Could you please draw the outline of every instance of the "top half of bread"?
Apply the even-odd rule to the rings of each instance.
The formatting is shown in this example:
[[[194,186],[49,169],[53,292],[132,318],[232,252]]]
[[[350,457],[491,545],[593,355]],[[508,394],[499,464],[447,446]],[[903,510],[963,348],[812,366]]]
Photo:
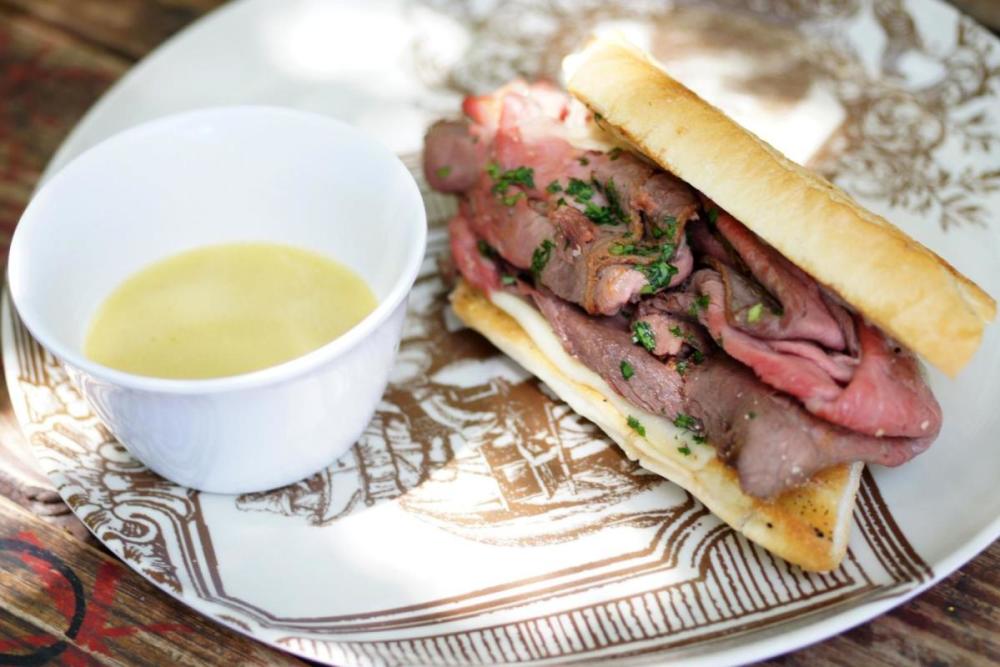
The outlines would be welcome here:
[[[568,78],[568,90],[591,109],[606,127],[647,157],[695,187],[885,331],[952,377],[968,362],[979,345],[985,327],[996,315],[996,301],[937,255],[815,173],[799,166],[672,78],[640,51],[617,38],[594,40],[574,61]]]

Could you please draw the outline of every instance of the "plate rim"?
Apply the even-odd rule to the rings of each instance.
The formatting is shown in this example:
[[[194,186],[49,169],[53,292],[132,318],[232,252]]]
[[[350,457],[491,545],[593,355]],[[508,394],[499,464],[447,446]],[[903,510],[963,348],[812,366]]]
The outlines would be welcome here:
[[[744,644],[685,659],[685,665],[717,665],[756,661],[798,650],[813,643],[829,639],[903,604],[937,584],[976,557],[1000,537],[1000,515],[960,545],[930,564],[933,576],[890,597],[849,603],[828,617],[807,621],[799,627],[768,637],[753,639]],[[109,87],[76,123],[47,163],[36,185],[36,190],[69,161],[86,127],[115,104],[120,93],[141,79],[151,64],[171,55],[193,33],[212,29],[236,11],[261,11],[266,4],[257,0],[235,0],[205,14],[154,48]],[[316,656],[267,641],[235,622],[226,619],[226,614],[208,609],[213,604],[191,595],[187,597],[173,591],[125,561],[123,562],[158,588],[197,612],[233,630],[276,649],[314,660]],[[23,434],[27,420],[22,391],[18,388],[8,360],[14,356],[12,336],[4,334],[1,339],[4,374],[16,418]],[[7,334],[12,328],[12,306],[7,288],[5,271],[3,292],[0,296],[0,330]],[[917,7],[921,4],[942,8],[971,20],[1000,46],[1000,38],[956,8],[940,0],[918,0]],[[663,664],[665,657],[652,654],[627,658],[631,664]],[[570,658],[572,662],[596,659],[584,653]],[[50,480],[56,475],[39,466]],[[752,630],[744,636],[751,639],[754,634]],[[121,557],[117,550],[109,546],[116,556]],[[554,662],[549,658],[536,663]],[[36,447],[30,445],[34,457]]]

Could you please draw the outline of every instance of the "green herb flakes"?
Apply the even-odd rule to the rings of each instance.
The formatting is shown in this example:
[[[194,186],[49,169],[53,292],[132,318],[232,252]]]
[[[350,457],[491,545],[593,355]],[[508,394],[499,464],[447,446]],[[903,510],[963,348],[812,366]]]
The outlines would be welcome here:
[[[696,297],[688,309],[688,313],[692,318],[697,318],[698,312],[706,310],[710,303],[709,297],[703,294]]]
[[[668,286],[674,276],[678,273],[678,268],[662,259],[645,266],[637,267],[647,277],[649,291],[643,293],[651,293]]]
[[[646,432],[645,428],[638,419],[631,415],[629,415],[627,419],[627,423],[629,427],[641,436],[646,437]]]
[[[497,256],[497,251],[484,240],[480,239],[477,242],[477,248],[481,256],[485,258],[492,259]]]
[[[562,187],[558,181],[559,180],[554,180],[550,182],[546,188],[546,191],[552,194],[554,194],[562,191]]]
[[[491,163],[487,165],[487,172],[494,181],[492,191],[494,194],[501,195],[505,194],[511,185],[517,185],[529,188],[534,188],[534,173],[533,168],[523,166],[513,169],[501,172],[499,166],[495,163]]]
[[[640,320],[633,323],[633,334],[632,339],[633,343],[642,345],[646,350],[651,352],[655,349],[656,345],[655,335],[649,323]]]
[[[665,237],[671,240],[675,239],[677,232],[677,220],[675,216],[666,215],[663,220],[662,227],[655,224],[652,224],[650,228],[650,232],[654,239],[659,239]]]
[[[595,187],[599,187],[595,180],[592,185],[576,178],[571,178],[565,190],[566,194],[574,198],[577,203],[584,205],[584,213],[587,218],[598,225],[617,225],[626,221],[624,213],[621,208],[617,191],[612,180],[606,183],[603,191],[609,202],[609,206],[599,206],[592,201],[595,191]]]
[[[620,369],[622,376],[626,381],[631,379],[634,374],[634,367],[626,360],[622,360],[620,364]]]
[[[677,448],[678,452],[685,456],[689,456],[691,454],[691,450],[688,446],[684,445]]]
[[[515,205],[521,198],[525,197],[525,193],[523,191],[519,191],[510,195],[506,195],[501,198],[502,203],[506,206],[511,207]]]
[[[698,421],[689,415],[682,413],[678,413],[673,422],[676,427],[690,431],[692,431],[696,429],[698,425]]]
[[[436,169],[435,173],[439,178],[444,179],[448,177],[452,171],[452,167],[449,165],[445,165]]]
[[[759,302],[750,308],[747,312],[747,322],[752,324],[757,322],[760,320],[763,310],[763,304]]]
[[[577,201],[581,203],[588,201],[594,196],[594,189],[584,181],[576,178],[571,178],[565,190],[566,194],[572,197]]]
[[[532,257],[531,271],[536,277],[540,276],[545,267],[550,259],[552,250],[556,246],[551,239],[545,239],[534,251]]]

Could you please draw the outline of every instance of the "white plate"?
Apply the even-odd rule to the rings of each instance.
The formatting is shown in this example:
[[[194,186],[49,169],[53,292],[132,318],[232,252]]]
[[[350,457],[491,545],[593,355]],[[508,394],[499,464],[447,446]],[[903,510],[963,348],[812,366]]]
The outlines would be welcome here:
[[[831,575],[808,575],[773,559],[724,527],[685,493],[634,468],[604,438],[447,313],[432,257],[443,249],[443,231],[432,228],[429,259],[415,288],[395,380],[356,450],[313,479],[275,492],[236,497],[201,494],[168,484],[133,462],[90,413],[56,361],[30,340],[5,302],[3,323],[4,361],[12,400],[39,461],[72,508],[112,551],[163,589],[210,617],[268,643],[316,660],[345,665],[493,663],[503,661],[569,662],[627,655],[630,662],[736,663],[756,660],[822,639],[883,612],[949,574],[1000,535],[1000,451],[993,442],[1000,426],[1000,332],[993,326],[973,364],[955,382],[931,372],[931,382],[945,412],[945,429],[932,449],[900,469],[875,469],[862,486],[849,559]],[[1000,145],[1000,47],[988,33],[936,1],[758,0],[752,13],[781,25],[763,26],[736,11],[683,8],[671,13],[656,2],[392,2],[244,0],[225,7],[174,38],[128,74],[82,121],[51,163],[48,175],[91,144],[137,122],[183,109],[229,103],[281,104],[327,113],[368,128],[415,165],[423,129],[434,118],[455,113],[463,91],[488,89],[519,73],[556,75],[560,60],[596,25],[613,25],[650,46],[681,78],[799,160],[808,158],[875,210],[890,217],[994,293],[1000,295],[1000,234],[990,218],[1000,207],[996,152]],[[428,195],[429,218],[440,223],[451,203]]]

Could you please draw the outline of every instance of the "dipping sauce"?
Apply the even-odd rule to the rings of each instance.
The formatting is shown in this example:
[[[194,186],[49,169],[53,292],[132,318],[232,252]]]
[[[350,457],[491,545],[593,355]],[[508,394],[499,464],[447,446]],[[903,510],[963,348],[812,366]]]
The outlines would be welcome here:
[[[161,260],[131,276],[108,297],[95,313],[85,340],[84,355],[96,362],[132,374],[177,379],[201,379],[235,375],[269,367],[299,357],[339,337],[376,308],[376,298],[362,278],[344,265],[316,253],[281,244],[265,243],[237,243],[199,248]]]

